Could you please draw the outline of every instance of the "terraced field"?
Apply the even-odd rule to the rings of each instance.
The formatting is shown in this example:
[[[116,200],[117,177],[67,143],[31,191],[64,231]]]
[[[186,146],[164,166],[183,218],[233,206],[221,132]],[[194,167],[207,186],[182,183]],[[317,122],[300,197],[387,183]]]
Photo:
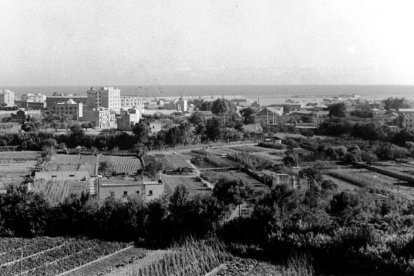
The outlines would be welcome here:
[[[115,242],[105,242],[97,240],[77,239],[69,238],[56,238],[43,237],[34,239],[4,238],[0,238],[0,275],[6,276],[11,275],[57,275],[69,271],[105,256],[109,255],[129,246],[128,244]]]
[[[63,181],[54,181],[37,180],[33,184],[29,186],[32,191],[41,193],[45,194],[46,198],[53,204],[57,204],[58,203],[63,202],[64,199],[72,194],[80,194],[87,191],[88,185],[88,181],[75,181],[71,180]]]

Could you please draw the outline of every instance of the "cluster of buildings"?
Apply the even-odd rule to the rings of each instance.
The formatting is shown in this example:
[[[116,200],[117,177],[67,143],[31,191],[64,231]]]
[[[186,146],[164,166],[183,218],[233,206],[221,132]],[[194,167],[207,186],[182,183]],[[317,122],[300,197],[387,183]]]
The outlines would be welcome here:
[[[160,113],[164,113],[171,114],[175,112],[188,112],[188,107],[187,100],[183,99],[174,99],[170,101],[160,100],[148,100],[144,102],[143,98],[138,96],[122,96],[120,89],[113,87],[108,86],[104,87],[92,87],[86,91],[86,95],[80,95],[64,93],[55,93],[51,96],[46,96],[39,93],[30,93],[23,95],[19,101],[14,101],[14,92],[9,90],[0,90],[0,105],[4,107],[17,108],[25,110],[46,110],[65,119],[89,122],[95,127],[100,128],[117,128],[120,130],[131,130],[132,126],[139,122],[146,110],[148,110],[147,115],[149,116]]]

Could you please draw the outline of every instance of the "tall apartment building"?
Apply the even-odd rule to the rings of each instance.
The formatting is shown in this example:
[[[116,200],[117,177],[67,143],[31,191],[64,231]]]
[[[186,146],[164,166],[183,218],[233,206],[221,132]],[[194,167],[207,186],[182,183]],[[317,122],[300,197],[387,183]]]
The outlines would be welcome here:
[[[54,93],[53,96],[47,96],[46,99],[46,105],[47,109],[52,110],[53,110],[56,104],[58,103],[65,102],[71,99],[77,103],[81,103],[84,105],[86,105],[87,101],[87,96],[82,96],[70,94],[63,93],[61,94]]]
[[[14,92],[9,90],[0,90],[0,105],[4,106],[11,107],[15,105],[14,100]]]
[[[140,110],[144,109],[142,108],[144,107],[142,98],[137,96],[121,96],[120,99],[121,108],[124,109],[129,109],[134,108]]]
[[[403,117],[404,123],[405,124],[408,131],[414,131],[414,109],[412,108],[401,108],[400,107],[399,112]]]
[[[107,108],[119,114],[121,108],[120,89],[112,87],[107,86],[105,87],[101,87],[97,88],[92,86],[87,92],[87,108],[92,109],[102,107]]]
[[[83,116],[83,104],[81,103],[77,103],[73,100],[71,99],[65,102],[55,104],[54,109],[53,108],[54,113],[60,116],[66,115],[70,117],[74,120],[78,120],[82,118]]]

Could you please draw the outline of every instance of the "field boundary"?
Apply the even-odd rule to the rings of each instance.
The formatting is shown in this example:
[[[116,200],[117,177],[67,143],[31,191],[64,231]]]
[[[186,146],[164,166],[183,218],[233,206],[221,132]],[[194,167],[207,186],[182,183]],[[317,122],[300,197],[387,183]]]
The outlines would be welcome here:
[[[69,274],[74,272],[85,267],[95,263],[102,260],[113,256],[129,249],[133,248],[134,246],[135,245],[132,245],[128,246],[115,252],[108,255],[103,256],[97,259],[85,264],[59,274],[57,276],[69,275]]]

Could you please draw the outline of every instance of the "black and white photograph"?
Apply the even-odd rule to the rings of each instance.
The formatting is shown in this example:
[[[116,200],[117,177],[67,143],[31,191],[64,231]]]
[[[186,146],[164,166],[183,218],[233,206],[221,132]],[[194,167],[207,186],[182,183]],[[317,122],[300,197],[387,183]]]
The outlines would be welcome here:
[[[0,276],[379,276],[414,276],[414,0],[32,0],[0,0]]]

